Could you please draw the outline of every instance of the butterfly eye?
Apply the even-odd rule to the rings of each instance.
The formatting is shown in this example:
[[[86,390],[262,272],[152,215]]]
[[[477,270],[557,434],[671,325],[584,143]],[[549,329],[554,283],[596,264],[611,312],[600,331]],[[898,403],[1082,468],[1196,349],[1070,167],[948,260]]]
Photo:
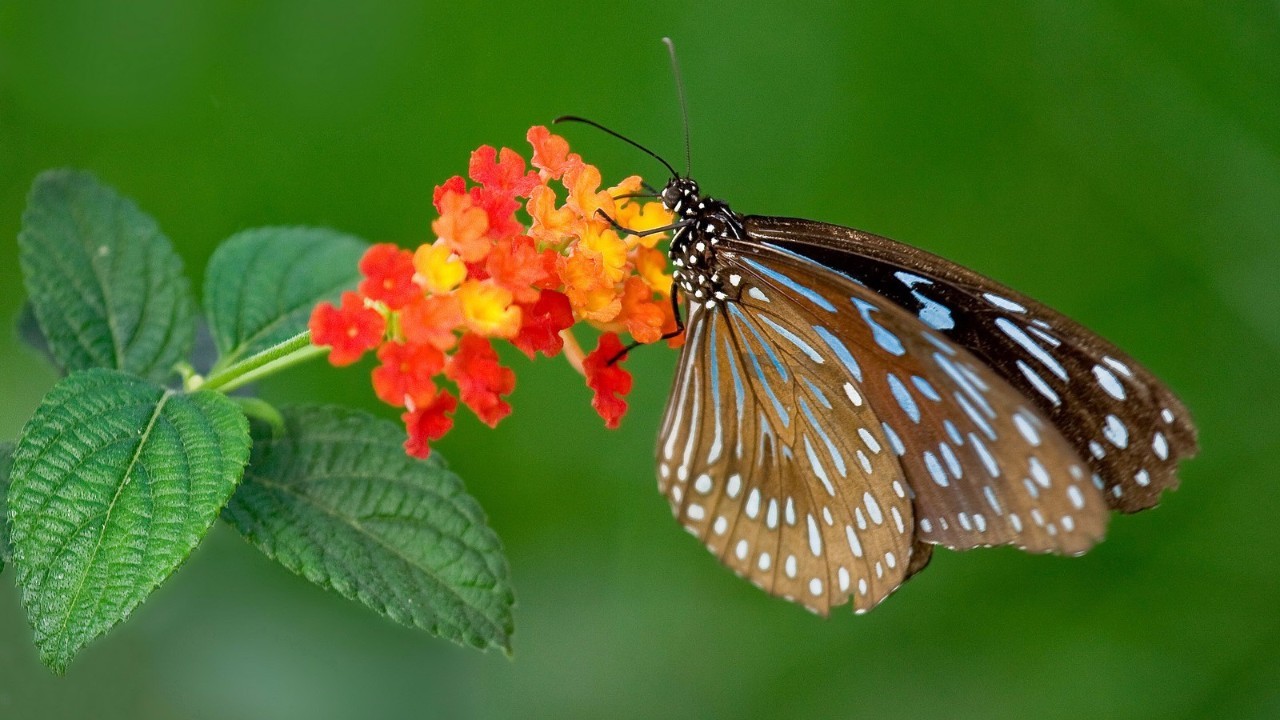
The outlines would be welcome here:
[[[680,185],[681,181],[677,179],[668,184],[662,191],[662,201],[665,208],[669,210],[678,211],[677,205],[679,205],[684,194]]]

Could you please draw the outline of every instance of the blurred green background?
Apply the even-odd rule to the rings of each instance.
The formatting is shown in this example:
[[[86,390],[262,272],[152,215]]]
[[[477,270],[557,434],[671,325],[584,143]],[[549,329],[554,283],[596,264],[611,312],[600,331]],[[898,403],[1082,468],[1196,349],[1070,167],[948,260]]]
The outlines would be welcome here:
[[[651,450],[675,355],[656,348],[636,353],[634,406],[621,431],[604,431],[579,380],[563,362],[507,357],[519,373],[514,414],[494,432],[468,419],[439,447],[484,505],[509,552],[518,594],[516,656],[482,655],[398,626],[287,573],[220,524],[184,567],[127,623],[90,647],[60,680],[39,665],[9,571],[0,577],[0,718],[38,718],[755,717],[1164,718],[1280,716],[1280,583],[1274,529],[1280,508],[1280,372],[1280,12],[1275,3],[996,2],[992,3],[592,3],[188,2],[0,2],[0,312],[7,325],[23,301],[14,240],[30,179],[49,166],[89,168],[158,218],[197,280],[215,244],[237,230],[264,224],[324,224],[374,240],[416,244],[429,234],[431,186],[465,169],[469,151],[484,142],[523,149],[524,129],[564,113],[587,114],[679,159],[680,118],[661,36],[676,39],[690,97],[694,173],[707,190],[746,212],[795,215],[862,227],[922,246],[984,271],[1075,316],[1139,357],[1183,395],[1200,425],[1203,450],[1158,511],[1115,519],[1108,540],[1084,558],[1030,557],[1009,549],[937,554],[932,567],[869,616],[819,619],[735,579],[677,526],[656,490]],[[0,437],[15,437],[55,377],[7,331],[0,334]],[[261,387],[271,401],[319,400],[376,407],[363,372],[315,365]],[[565,127],[566,135],[612,179],[635,171],[663,181],[653,161],[589,129]]]

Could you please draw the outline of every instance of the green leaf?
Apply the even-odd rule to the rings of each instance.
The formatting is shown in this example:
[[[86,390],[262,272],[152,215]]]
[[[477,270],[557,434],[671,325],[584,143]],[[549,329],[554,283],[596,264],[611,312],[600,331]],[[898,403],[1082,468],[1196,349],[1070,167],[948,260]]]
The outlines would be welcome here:
[[[343,290],[353,289],[361,278],[356,265],[369,244],[357,238],[324,228],[267,227],[249,230],[236,234],[221,244],[210,259],[204,286],[204,305],[223,365],[264,350],[306,330],[312,308],[322,300],[336,301]]]
[[[172,378],[174,364],[185,357],[192,345],[194,305],[180,260],[152,218],[89,174],[65,169],[42,172],[32,187],[18,240],[25,285],[40,326],[58,363],[68,372],[98,367],[122,370],[160,383]]]
[[[232,493],[249,453],[248,422],[229,399],[217,392],[177,393],[116,371],[98,369],[72,374],[53,387],[25,428],[14,454],[9,495],[13,557],[25,605],[43,661],[60,674],[79,648],[123,619],[191,553]]]
[[[462,481],[447,469],[436,453],[424,462],[404,455],[402,427],[353,410],[310,406],[285,410],[287,433],[279,438],[258,440],[245,478],[222,515],[263,552],[314,583],[361,602],[397,622],[415,626],[454,641],[484,649],[495,646],[510,650],[513,598],[506,559],[477,502],[465,493]]]
[[[7,497],[10,481],[10,472],[15,444],[11,442],[2,442],[0,446],[0,572],[4,569],[5,565],[11,562],[11,552],[9,540],[9,514]]]

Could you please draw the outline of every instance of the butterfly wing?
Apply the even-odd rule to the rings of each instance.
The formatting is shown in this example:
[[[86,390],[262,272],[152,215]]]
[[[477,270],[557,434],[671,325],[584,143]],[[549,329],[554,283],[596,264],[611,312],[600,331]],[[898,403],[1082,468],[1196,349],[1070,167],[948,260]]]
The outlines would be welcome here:
[[[1055,310],[966,268],[913,247],[853,229],[804,220],[751,216],[743,222],[749,239],[785,248],[856,279],[879,295],[908,310],[939,334],[962,346],[1033,402],[1053,426],[1060,429],[1104,488],[1110,507],[1131,513],[1156,505],[1163,490],[1177,487],[1176,464],[1197,452],[1196,432],[1186,408],[1163,383],[1117,347]]]
[[[699,304],[692,307],[686,326],[687,337],[659,440],[658,453],[659,484],[677,518],[725,564],[769,593],[797,601],[822,615],[853,598],[856,609],[869,610],[904,581],[913,558],[912,507],[895,462],[888,453],[864,453],[870,471],[857,464],[849,436],[834,436],[832,424],[855,427],[872,421],[866,411],[849,403],[837,368],[798,367],[766,338],[759,322],[748,317],[744,308],[726,305],[710,311]]]
[[[1081,552],[1102,536],[1107,512],[1099,490],[1089,482],[1075,450],[1025,397],[972,355],[931,330],[916,317],[846,277],[780,248],[733,240],[720,246],[717,271],[728,283],[724,302],[691,307],[686,343],[658,448],[660,485],[678,518],[729,566],[773,594],[794,598],[821,612],[853,598],[856,610],[868,610],[928,560],[928,543],[960,548],[1009,543],[1037,551]]]

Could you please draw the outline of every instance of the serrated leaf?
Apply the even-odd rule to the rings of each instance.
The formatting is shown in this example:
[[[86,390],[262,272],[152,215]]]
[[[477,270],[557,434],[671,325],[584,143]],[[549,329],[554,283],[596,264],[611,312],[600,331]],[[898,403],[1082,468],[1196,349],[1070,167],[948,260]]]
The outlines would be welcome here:
[[[15,445],[11,442],[2,442],[0,446],[0,572],[11,560],[11,551],[9,541],[9,515],[7,498],[10,481],[10,471],[12,463],[12,457]]]
[[[58,363],[68,372],[98,367],[119,369],[160,383],[172,378],[175,363],[185,358],[192,344],[194,305],[181,262],[153,219],[88,173],[69,170],[53,170],[40,174],[32,187],[18,240],[25,286],[40,326]]]
[[[73,374],[54,385],[24,430],[13,456],[9,497],[13,559],[25,605],[43,661],[60,674],[82,646],[123,619],[188,556],[206,532],[233,491],[249,453],[248,423],[231,400],[216,392],[178,393],[117,371],[97,369]]]
[[[210,259],[204,286],[204,306],[223,365],[268,348],[306,330],[312,307],[322,300],[336,300],[343,289],[353,289],[361,278],[356,265],[369,244],[357,238],[324,228],[268,227],[242,231],[222,243]]]
[[[514,597],[510,587],[508,565],[497,536],[487,525],[481,508],[436,453],[424,462],[404,455],[401,427],[354,410],[315,406],[286,409],[286,433],[279,438],[258,440],[244,479],[222,516],[267,555],[314,583],[359,601],[397,622],[421,628],[454,641],[482,648],[494,646],[510,649]]]

